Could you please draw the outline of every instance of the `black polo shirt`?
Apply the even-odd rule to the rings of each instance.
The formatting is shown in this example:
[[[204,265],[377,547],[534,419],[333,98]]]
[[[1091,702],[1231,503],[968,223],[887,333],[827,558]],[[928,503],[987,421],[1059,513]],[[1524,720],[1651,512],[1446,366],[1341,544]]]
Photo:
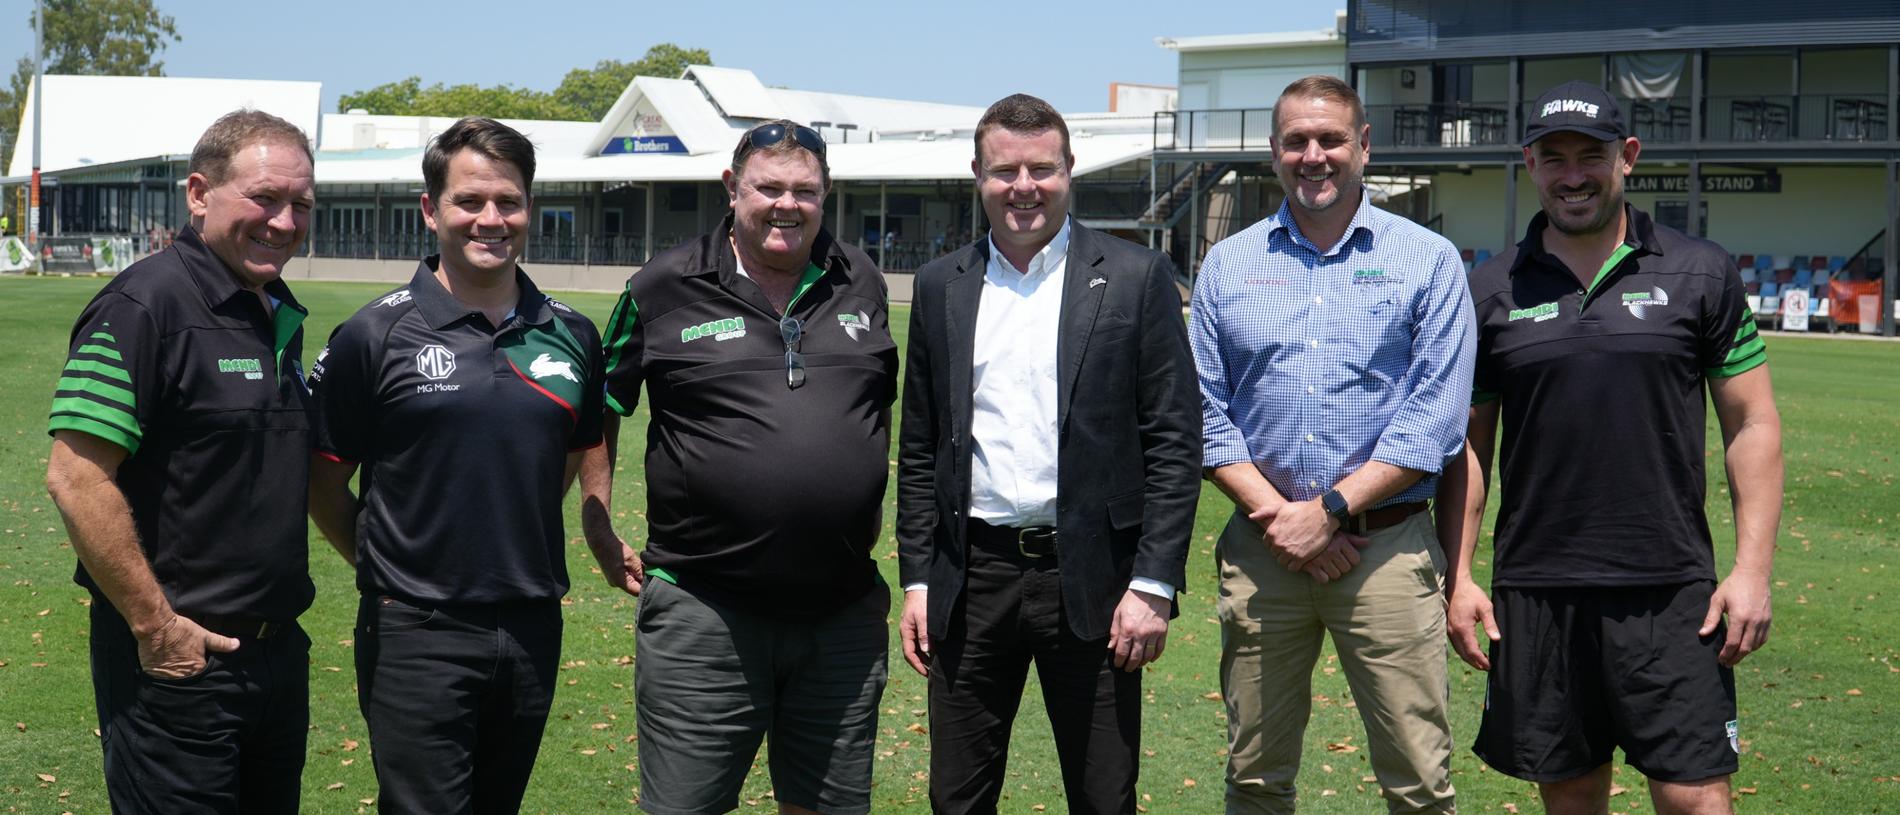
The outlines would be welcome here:
[[[498,330],[478,311],[461,304],[435,278],[438,256],[424,259],[409,285],[376,299],[338,327],[312,369],[319,455],[361,465],[357,581],[361,591],[436,603],[493,603],[560,598],[569,587],[563,545],[564,469],[568,454],[600,443],[602,374],[599,336],[589,319],[543,294],[518,268],[519,305]]]
[[[263,288],[278,305],[271,314],[202,241],[196,230],[186,227],[168,249],[133,264],[99,291],[77,320],[48,420],[49,431],[76,430],[115,443],[128,451],[115,480],[127,500],[145,554],[169,602],[179,613],[289,621],[309,607],[315,593],[307,570],[308,399],[300,364],[304,310],[280,279]],[[97,594],[97,587],[81,564],[74,579]]]
[[[1766,355],[1737,270],[1722,246],[1655,224],[1647,214],[1629,206],[1627,238],[1587,287],[1541,245],[1546,216],[1533,217],[1523,242],[1475,269],[1470,283],[1479,325],[1474,402],[1501,398],[1500,497],[1493,584],[1501,586],[1658,585],[1715,578],[1711,536],[1704,510],[1705,380],[1733,376],[1765,363]]]
[[[744,609],[810,617],[843,607],[876,584],[876,567],[869,555],[879,533],[890,455],[885,413],[894,399],[899,358],[888,328],[886,287],[882,275],[866,255],[820,231],[805,278],[787,313],[803,322],[799,346],[808,379],[796,390],[788,386],[786,352],[779,316],[754,282],[740,275],[729,238],[732,221],[729,214],[716,231],[657,255],[631,278],[608,326],[607,405],[623,415],[631,413],[645,384],[651,410],[645,462],[648,532],[643,561],[680,585]]]

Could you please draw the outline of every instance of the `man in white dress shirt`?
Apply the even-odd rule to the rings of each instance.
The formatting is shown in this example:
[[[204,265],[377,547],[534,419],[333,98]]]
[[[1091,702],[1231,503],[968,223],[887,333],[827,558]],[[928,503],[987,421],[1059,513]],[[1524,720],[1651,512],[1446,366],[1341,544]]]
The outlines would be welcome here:
[[[1066,123],[1045,101],[1018,94],[993,104],[978,124],[974,168],[990,236],[923,267],[917,275],[907,356],[900,449],[898,534],[905,602],[899,632],[907,662],[929,678],[932,752],[930,795],[936,812],[994,812],[1001,791],[1010,731],[1031,662],[1036,665],[1055,738],[1071,813],[1133,813],[1139,757],[1140,668],[1161,655],[1184,565],[1198,489],[1200,443],[1197,392],[1172,265],[1166,256],[1076,224],[1068,217],[1073,160]]]

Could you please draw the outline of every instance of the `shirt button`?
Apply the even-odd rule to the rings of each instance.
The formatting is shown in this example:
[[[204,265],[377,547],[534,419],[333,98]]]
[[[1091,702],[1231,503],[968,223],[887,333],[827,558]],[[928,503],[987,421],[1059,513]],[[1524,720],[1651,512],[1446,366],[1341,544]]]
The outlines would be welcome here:
[[[1315,392],[1315,388],[1313,386],[1309,386],[1305,389],[1308,394],[1312,394]]]
[[[1317,347],[1319,343],[1318,339],[1314,339],[1310,341],[1310,347]]]
[[[1305,440],[1310,443],[1315,441],[1315,436],[1309,433],[1305,436]]]
[[[1318,485],[1317,481],[1309,481],[1309,487],[1317,489]]]
[[[1323,297],[1319,296],[1314,297],[1314,301],[1317,305],[1323,303]]]

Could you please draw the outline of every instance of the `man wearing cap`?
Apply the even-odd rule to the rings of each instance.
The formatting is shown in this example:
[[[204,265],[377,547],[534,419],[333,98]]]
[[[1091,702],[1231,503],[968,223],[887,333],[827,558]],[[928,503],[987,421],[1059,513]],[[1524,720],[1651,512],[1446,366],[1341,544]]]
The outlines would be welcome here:
[[[99,291],[75,323],[48,424],[53,440],[46,480],[79,560],[76,582],[90,590],[91,662],[107,793],[115,813],[297,813],[308,726],[308,639],[295,621],[315,597],[307,562],[305,513],[310,422],[301,360],[304,312],[280,276],[304,239],[315,194],[309,140],[296,125],[261,111],[239,110],[213,122],[192,151],[184,192],[191,220],[173,245],[132,265]]]
[[[1624,200],[1623,184],[1640,154],[1613,97],[1596,86],[1574,81],[1545,92],[1534,107],[1521,144],[1542,207],[1519,244],[1476,268],[1470,281],[1480,332],[1467,450],[1440,485],[1441,540],[1454,557],[1447,626],[1454,649],[1475,668],[1490,671],[1486,709],[1473,751],[1505,774],[1538,782],[1548,812],[1607,812],[1614,749],[1647,776],[1657,812],[1730,812],[1728,776],[1736,770],[1740,739],[1732,666],[1765,643],[1770,622],[1770,571],[1782,491],[1780,431],[1765,355],[1737,270],[1723,247],[1662,226]],[[1718,584],[1704,500],[1705,387],[1722,431],[1738,543],[1734,569]],[[1491,599],[1475,583],[1470,572],[1501,418],[1500,490]]]
[[[645,388],[652,417],[646,443],[647,546],[627,570],[631,580],[644,567],[636,624],[635,698],[638,717],[641,808],[654,813],[713,813],[733,810],[760,743],[769,737],[770,774],[780,812],[846,815],[868,812],[879,701],[886,680],[889,592],[869,554],[878,537],[888,469],[889,416],[898,365],[882,275],[868,257],[821,228],[829,178],[825,144],[814,130],[779,119],[743,133],[723,178],[732,210],[714,231],[657,255],[629,281],[607,329],[607,407],[630,416]],[[609,422],[609,446],[587,462],[582,479],[592,496],[611,478],[616,422]],[[584,520],[597,552],[621,547],[603,511]]]
[[[1371,135],[1356,91],[1336,77],[1314,75],[1289,84],[1274,107],[1274,167],[1289,197],[1278,213],[1216,245],[1206,258],[1194,292],[1190,324],[1203,398],[1206,471],[1237,505],[1216,547],[1221,577],[1222,681],[1230,738],[1226,797],[1228,813],[1290,813],[1311,695],[1311,675],[1325,635],[1330,632],[1367,733],[1368,759],[1392,813],[1452,812],[1447,665],[1442,636],[1443,560],[1425,505],[1444,462],[1460,450],[1471,367],[1472,327],[1463,264],[1449,241],[1401,217],[1375,209],[1362,183]]]

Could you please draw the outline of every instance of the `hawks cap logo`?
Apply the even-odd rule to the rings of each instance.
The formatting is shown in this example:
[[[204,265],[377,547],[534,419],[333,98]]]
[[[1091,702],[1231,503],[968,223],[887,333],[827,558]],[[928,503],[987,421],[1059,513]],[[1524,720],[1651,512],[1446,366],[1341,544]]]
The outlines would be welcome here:
[[[530,373],[533,379],[537,380],[550,376],[559,376],[574,382],[580,381],[573,371],[569,361],[553,361],[548,353],[542,353],[530,362]]]

